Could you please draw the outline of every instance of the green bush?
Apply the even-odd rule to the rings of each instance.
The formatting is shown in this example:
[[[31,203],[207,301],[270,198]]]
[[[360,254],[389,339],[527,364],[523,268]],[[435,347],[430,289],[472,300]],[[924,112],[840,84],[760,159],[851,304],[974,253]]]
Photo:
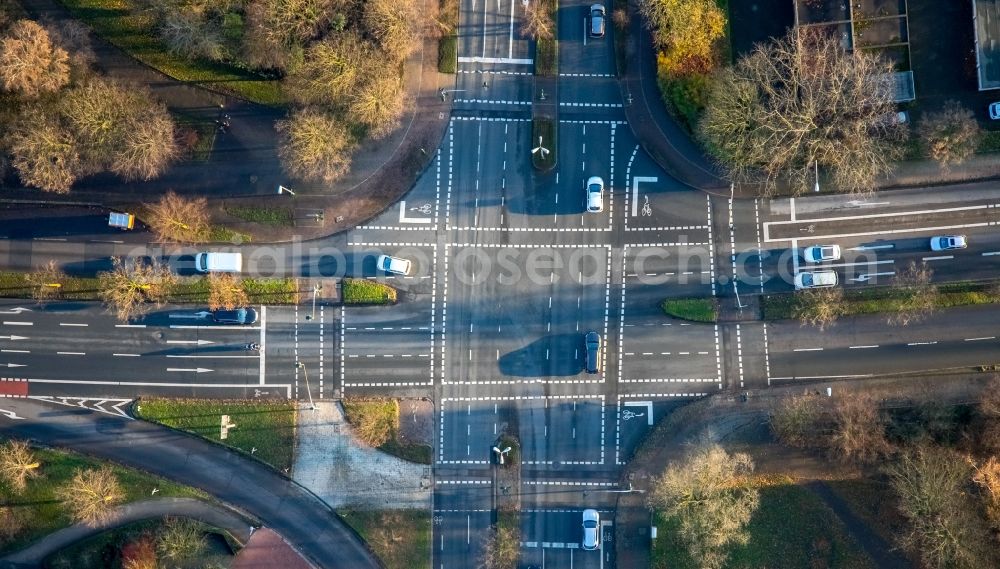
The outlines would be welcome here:
[[[691,298],[669,299],[664,300],[661,304],[662,310],[669,316],[681,319],[698,322],[715,322],[718,320],[719,312],[718,304],[715,298]]]
[[[438,51],[438,70],[442,73],[454,74],[457,70],[457,49],[458,39],[457,35],[446,35],[439,40]]]
[[[993,153],[1000,152],[1000,131],[991,131],[983,130],[976,152],[979,153]]]
[[[535,74],[541,76],[556,76],[558,73],[558,40],[554,39],[540,39],[536,41],[535,64]]]
[[[283,207],[232,206],[225,208],[226,213],[242,220],[274,226],[294,226],[294,221],[292,209]]]
[[[555,167],[557,152],[558,132],[555,124],[551,119],[542,117],[533,119],[532,128],[532,136],[530,148],[534,149],[539,143],[540,137],[544,146],[549,152],[543,157],[541,151],[532,153],[532,163],[535,168],[542,171],[548,171]]]
[[[658,82],[665,101],[669,109],[682,120],[689,130],[694,133],[701,115],[706,105],[709,94],[710,80],[709,76],[695,73],[681,76],[667,76],[662,65],[658,69]]]
[[[397,290],[386,284],[366,279],[350,278],[345,278],[342,283],[342,295],[344,304],[388,304],[395,303],[397,299]]]

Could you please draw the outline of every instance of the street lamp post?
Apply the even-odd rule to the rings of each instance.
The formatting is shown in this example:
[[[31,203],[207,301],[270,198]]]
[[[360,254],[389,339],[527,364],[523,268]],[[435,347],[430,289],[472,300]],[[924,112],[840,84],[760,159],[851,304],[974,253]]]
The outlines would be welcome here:
[[[312,310],[310,315],[306,315],[305,320],[311,320],[315,318],[315,311],[317,294],[322,288],[321,283],[315,283],[313,288],[312,303]]]
[[[305,364],[300,361],[295,361],[296,367],[302,369],[305,379],[306,385],[306,389],[310,405],[310,410],[315,411],[316,409],[315,405],[312,398],[311,391],[309,386],[307,370]]]

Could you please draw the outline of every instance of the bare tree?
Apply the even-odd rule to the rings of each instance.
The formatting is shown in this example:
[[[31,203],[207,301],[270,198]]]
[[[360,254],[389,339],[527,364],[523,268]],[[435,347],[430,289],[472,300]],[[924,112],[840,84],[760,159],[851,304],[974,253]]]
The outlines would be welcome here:
[[[263,68],[275,68],[286,71],[295,58],[293,53],[309,40],[317,38],[330,24],[335,0],[248,0],[245,9],[244,57],[253,66]]]
[[[286,90],[291,98],[301,104],[313,104],[335,107],[342,105],[344,100],[353,95],[370,75],[365,73],[365,66],[378,59],[370,44],[354,33],[342,33],[313,44],[305,51],[303,62],[290,72],[286,81]]]
[[[82,80],[96,60],[96,55],[93,50],[90,28],[78,20],[43,20],[43,24],[48,32],[51,40],[69,54],[69,61],[71,82]]]
[[[734,181],[760,183],[765,194],[772,193],[779,181],[787,182],[793,191],[800,192],[811,186],[815,164],[830,172],[835,186],[843,192],[868,192],[877,179],[891,171],[892,162],[902,156],[902,142],[907,134],[906,128],[895,120],[893,97],[890,80],[891,66],[872,52],[861,50],[848,53],[843,50],[838,39],[815,30],[793,29],[787,36],[758,46],[733,67],[722,70],[715,76],[704,116],[699,126],[699,134]]]
[[[770,414],[769,421],[772,430],[781,442],[789,446],[800,447],[819,446],[824,440],[825,423],[822,409],[819,398],[813,395],[788,396],[780,400]]]
[[[150,304],[158,305],[164,302],[176,282],[176,278],[168,267],[155,260],[147,263],[134,259],[124,259],[120,257],[112,257],[113,271],[98,273],[100,290],[99,295],[108,307],[116,312],[117,317],[123,322],[144,312]]]
[[[27,97],[32,97],[57,91],[69,83],[70,76],[69,57],[66,51],[51,41],[48,32],[39,24],[30,20],[20,20],[14,23],[0,42],[0,84],[5,89]]]
[[[155,203],[145,205],[148,214],[145,220],[147,224],[160,240],[173,241],[184,243],[194,243],[204,240],[209,229],[209,220],[207,199],[203,197],[197,198],[189,198],[183,197],[171,191],[165,194]]]
[[[136,539],[127,543],[122,547],[121,553],[122,565],[123,569],[158,569],[158,564],[156,548],[151,535],[145,534]]]
[[[57,116],[38,108],[29,108],[17,119],[8,135],[8,145],[11,155],[11,163],[24,183],[46,191],[57,193],[67,193],[78,178],[88,172],[79,153],[77,141],[71,130]]]
[[[747,476],[753,472],[754,465],[750,456],[744,453],[729,454],[718,445],[696,447],[682,463],[669,467],[654,483],[649,500],[651,506],[661,509],[666,517],[676,518],[679,523],[679,536],[686,546],[692,558],[699,560],[704,569],[715,569],[723,567],[728,556],[727,549],[731,544],[744,544],[750,539],[745,529],[759,503],[759,492],[748,485]]]
[[[844,312],[843,297],[843,290],[837,287],[804,290],[796,293],[796,304],[793,311],[793,316],[803,324],[817,327],[821,331],[833,324]]]
[[[933,271],[924,261],[918,265],[914,260],[909,265],[894,276],[893,283],[895,290],[900,296],[897,310],[888,316],[887,323],[891,325],[906,326],[910,324],[919,322],[938,309],[940,294],[938,287],[931,282]]]
[[[909,527],[899,541],[905,547],[912,547],[920,553],[921,559],[926,567],[970,569],[997,565],[990,535],[985,523],[978,515],[976,506],[966,490],[972,476],[970,464],[953,452],[940,447],[921,445],[902,453],[898,462],[887,468],[891,483],[899,497],[898,508],[909,521]]]
[[[866,463],[889,452],[890,446],[885,434],[886,422],[879,409],[879,402],[869,393],[849,393],[836,399],[833,413],[834,419],[834,426],[831,438],[831,448],[842,459]]]
[[[476,569],[516,569],[519,555],[520,537],[516,528],[504,526],[496,526],[489,529],[486,535],[483,551]]]
[[[521,36],[535,40],[554,38],[554,22],[551,15],[551,6],[548,0],[538,0],[524,5],[524,14],[521,25]]]
[[[110,170],[128,180],[133,179],[149,180],[158,176],[181,154],[175,133],[175,125],[165,106],[161,102],[147,102],[146,108],[132,117],[130,128],[125,130],[121,144],[110,165]]]
[[[96,525],[108,517],[112,509],[124,499],[125,495],[116,476],[110,467],[105,466],[99,469],[78,469],[72,479],[63,486],[57,489],[56,495],[69,510],[71,516],[74,521],[91,525]]]
[[[183,518],[167,518],[164,527],[158,536],[156,546],[161,558],[176,562],[181,562],[196,558],[204,551],[207,545],[204,532],[199,524],[195,521]]]
[[[393,62],[401,61],[410,55],[416,47],[424,25],[423,13],[417,0],[367,0],[364,4],[362,21],[367,34],[375,39],[381,50]]]
[[[0,475],[15,492],[22,492],[26,489],[28,480],[35,478],[39,475],[38,471],[40,463],[25,441],[10,440],[0,446]]]
[[[396,433],[399,427],[399,413],[398,402],[394,400],[361,401],[354,405],[349,402],[344,406],[347,418],[359,439],[370,446],[377,448],[389,441]]]
[[[32,288],[32,297],[38,301],[60,298],[62,294],[63,287],[69,277],[65,274],[54,260],[50,260],[47,264],[41,266],[25,275],[25,280]]]
[[[920,122],[918,132],[922,146],[928,157],[936,161],[944,168],[963,162],[974,153],[981,137],[981,130],[971,110],[964,107],[957,101],[947,101],[941,111],[927,113]]]
[[[315,108],[307,108],[296,112],[288,119],[277,123],[277,129],[280,136],[279,155],[286,171],[291,175],[308,181],[332,184],[348,171],[351,159],[350,153],[353,147],[353,140],[345,125],[334,116]]]
[[[974,470],[973,480],[979,487],[982,499],[989,522],[994,530],[1000,529],[1000,460],[995,456],[990,456],[984,463],[978,464],[970,458],[969,461]]]
[[[377,139],[386,136],[398,127],[400,118],[404,110],[404,93],[400,78],[390,74],[373,77],[353,93],[350,97],[347,113],[351,120],[368,127],[370,136]]]
[[[212,310],[223,308],[229,310],[249,305],[249,297],[238,276],[231,273],[212,273],[209,277],[209,308]]]
[[[994,375],[980,394],[977,409],[981,427],[976,430],[979,446],[989,452],[993,453],[1000,452],[1000,375]]]
[[[159,30],[160,36],[172,52],[190,58],[202,58],[220,62],[228,57],[221,35],[207,24],[204,6],[193,5],[180,8],[162,10],[160,15]]]

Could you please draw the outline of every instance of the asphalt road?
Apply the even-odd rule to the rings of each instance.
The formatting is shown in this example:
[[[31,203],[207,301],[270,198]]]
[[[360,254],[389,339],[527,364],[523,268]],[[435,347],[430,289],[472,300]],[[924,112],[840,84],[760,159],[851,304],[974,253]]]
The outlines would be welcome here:
[[[7,436],[31,439],[46,445],[65,447],[140,469],[177,482],[202,489],[220,500],[246,511],[283,536],[288,542],[317,566],[332,569],[380,568],[379,564],[367,549],[363,541],[338,518],[322,501],[266,466],[223,450],[212,443],[151,424],[81,409],[68,410],[28,399],[4,399],[1,408],[21,418],[13,419],[6,413],[0,414],[0,432]]]

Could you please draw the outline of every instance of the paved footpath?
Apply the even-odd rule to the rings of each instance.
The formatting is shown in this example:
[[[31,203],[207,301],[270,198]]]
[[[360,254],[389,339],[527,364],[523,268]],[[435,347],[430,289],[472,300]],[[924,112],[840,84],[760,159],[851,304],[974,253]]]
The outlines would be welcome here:
[[[131,503],[117,508],[108,520],[95,526],[84,524],[77,524],[57,531],[42,538],[28,547],[0,558],[0,567],[8,566],[21,568],[40,567],[44,558],[72,544],[111,529],[144,520],[173,516],[190,518],[227,531],[240,543],[246,543],[250,534],[251,522],[225,507],[193,498],[162,498]]]
[[[71,448],[80,452],[135,468],[184,484],[201,489],[224,503],[235,505],[278,533],[303,556],[320,568],[339,569],[377,569],[380,564],[360,537],[341,520],[328,506],[312,493],[263,464],[196,437],[149,423],[82,410],[56,408],[30,399],[0,398],[0,407],[19,418],[0,413],[0,432],[5,436],[37,441],[46,445]]]

